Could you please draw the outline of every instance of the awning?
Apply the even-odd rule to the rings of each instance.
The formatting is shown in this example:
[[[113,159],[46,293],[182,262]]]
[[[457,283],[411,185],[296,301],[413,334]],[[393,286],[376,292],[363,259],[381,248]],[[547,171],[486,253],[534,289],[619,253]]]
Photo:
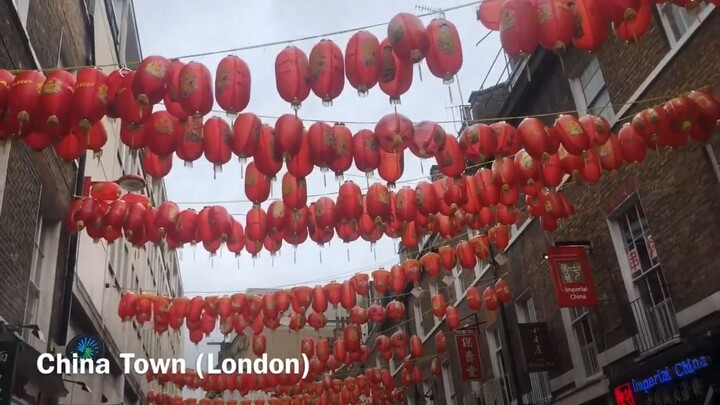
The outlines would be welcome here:
[[[37,367],[37,361],[41,353],[16,334],[12,333],[5,333],[0,336],[0,340],[6,341],[11,340],[17,341],[19,346],[16,358],[15,367],[16,372],[21,374],[36,386],[45,397],[58,398],[65,397],[69,393],[65,387],[60,374],[50,374],[46,375],[40,372]]]

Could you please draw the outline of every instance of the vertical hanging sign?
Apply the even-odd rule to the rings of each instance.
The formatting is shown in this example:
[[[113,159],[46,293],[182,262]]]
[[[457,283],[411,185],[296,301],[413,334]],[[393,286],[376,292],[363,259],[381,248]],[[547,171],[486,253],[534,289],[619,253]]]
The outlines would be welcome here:
[[[455,335],[457,352],[462,378],[465,381],[479,381],[483,380],[483,374],[477,333],[464,333],[464,334]]]
[[[10,405],[12,396],[13,378],[15,370],[15,362],[18,349],[18,345],[17,342],[11,342],[0,342],[0,405]]]
[[[581,246],[555,246],[547,248],[547,256],[559,307],[580,307],[593,306],[598,304],[597,296],[587,255],[586,248]]]

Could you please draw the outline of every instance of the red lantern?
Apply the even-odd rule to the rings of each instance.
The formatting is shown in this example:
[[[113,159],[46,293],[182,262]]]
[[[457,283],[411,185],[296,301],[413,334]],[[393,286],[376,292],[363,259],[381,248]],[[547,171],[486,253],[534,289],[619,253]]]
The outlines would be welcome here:
[[[507,247],[509,243],[510,235],[509,227],[505,225],[497,225],[489,230],[488,236],[490,241],[495,248],[499,251],[504,251]]]
[[[465,160],[463,157],[463,152],[458,141],[454,136],[446,135],[446,139],[442,148],[435,156],[435,159],[440,171],[446,176],[450,178],[456,178],[462,175],[465,170]]]
[[[352,322],[359,324],[364,324],[367,322],[368,318],[368,313],[366,309],[361,307],[356,306],[351,309],[350,314],[350,318]]]
[[[268,176],[274,178],[282,167],[282,158],[278,151],[273,129],[270,125],[263,125],[255,153],[253,158],[258,170]]]
[[[560,115],[555,122],[554,127],[555,133],[559,138],[562,145],[570,154],[579,155],[584,151],[591,147],[591,142],[589,137],[580,123],[574,116],[568,115]]]
[[[314,329],[319,330],[325,327],[327,323],[327,318],[325,314],[320,314],[314,312],[309,315],[307,319],[307,323]]]
[[[720,101],[716,99],[713,95],[706,90],[696,90],[688,94],[688,98],[696,104],[697,108],[697,123],[705,132],[712,133],[717,128],[720,117]]]
[[[232,151],[242,162],[249,157],[254,155],[258,144],[262,128],[262,123],[256,115],[251,113],[240,113],[236,118],[233,125]]]
[[[510,57],[524,59],[534,52],[537,45],[540,31],[537,10],[530,0],[507,0],[502,7],[500,23],[500,36],[502,45],[505,51]]]
[[[285,206],[290,209],[299,209],[305,207],[307,203],[307,185],[305,179],[299,179],[288,173],[284,173],[282,181],[282,200]],[[270,179],[258,172],[258,174],[268,180],[268,194],[265,199],[269,198]],[[247,184],[247,174],[246,176],[246,186]],[[248,173],[249,171],[249,164],[248,166]]]
[[[583,165],[580,171],[580,175],[583,180],[587,182],[597,182],[600,178],[602,174],[602,170],[600,161],[596,152],[592,148],[584,153],[583,161]]]
[[[364,206],[368,214],[372,220],[376,221],[376,225],[383,222],[389,222],[391,214],[390,193],[387,188],[387,187],[380,183],[374,183],[368,189]]]
[[[448,306],[446,310],[446,318],[448,326],[452,331],[460,327],[459,313],[456,307],[452,306]]]
[[[288,46],[277,55],[275,63],[275,71],[276,85],[278,92],[282,99],[291,104],[294,109],[299,109],[303,101],[305,101],[309,95],[310,91],[310,74],[309,61],[305,53],[295,46]]]
[[[431,296],[431,308],[433,313],[435,317],[441,318],[445,315],[447,306],[445,298],[443,294],[439,293],[436,293]]]
[[[260,358],[266,351],[266,337],[262,334],[253,335],[251,344],[253,353]]]
[[[455,249],[448,245],[444,245],[439,248],[438,253],[440,256],[441,263],[445,270],[451,273],[457,264],[457,257]]]
[[[353,283],[353,288],[359,295],[364,296],[368,296],[369,288],[369,275],[365,273],[359,273],[354,275],[351,279]]]
[[[601,47],[605,42],[609,35],[609,30],[606,17],[602,8],[603,4],[606,0],[575,0],[572,7],[574,13],[577,28],[575,29],[573,41],[573,46],[581,50],[588,51],[593,51]]]
[[[77,71],[71,106],[72,110],[73,122],[78,124],[81,129],[88,130],[94,124],[99,122],[105,115],[107,111],[108,97],[107,76],[100,68],[88,67]],[[2,99],[2,83],[3,79],[0,73],[0,110],[4,110],[5,104]]]
[[[414,125],[414,135],[409,144],[409,148],[414,155],[422,159],[425,159],[433,157],[443,148],[446,140],[446,132],[440,125],[432,121],[422,121]]]
[[[405,305],[401,302],[397,300],[394,300],[387,304],[386,313],[389,318],[395,320],[400,320],[404,319],[405,315]]]
[[[323,105],[332,105],[332,101],[339,96],[344,88],[345,73],[344,60],[341,49],[332,41],[327,39],[323,39],[312,48],[309,57],[309,83],[313,93],[323,101]]]
[[[143,166],[147,174],[154,179],[160,179],[168,175],[172,168],[173,155],[160,156],[146,149],[144,155]]]
[[[353,136],[349,129],[344,124],[336,123],[332,128],[334,142],[330,143],[334,153],[332,160],[328,162],[329,169],[333,171],[338,179],[342,178],[343,173],[351,168],[353,161]]]
[[[390,104],[400,104],[400,97],[410,89],[413,79],[413,66],[412,62],[400,59],[395,53],[389,39],[385,38],[380,44],[380,49],[382,61],[382,69],[379,84],[381,91],[390,97]]]
[[[166,111],[161,110],[153,113],[143,127],[145,131],[146,147],[154,153],[160,156],[165,156],[173,154],[175,152],[177,141],[182,135],[182,128],[179,122],[176,118]]]
[[[467,304],[469,309],[475,311],[479,311],[482,307],[482,302],[483,302],[481,294],[477,287],[471,286],[466,291],[466,296]]]
[[[402,265],[402,267],[408,282],[412,283],[419,282],[421,277],[421,265],[419,260],[413,259],[407,259]]]
[[[477,19],[488,29],[492,31],[499,31],[500,27],[501,11],[505,0],[486,0],[481,2],[477,10]]]
[[[521,137],[524,148],[530,156],[536,159],[547,159],[548,155],[555,152],[551,147],[550,139],[552,135],[549,128],[547,128],[543,122],[537,118],[526,118],[518,125],[518,131]]]
[[[428,51],[430,44],[429,37],[421,20],[415,15],[408,13],[399,13],[393,17],[388,25],[387,34],[394,53],[401,61],[415,63],[419,62],[424,58]]]
[[[236,114],[244,110],[247,106],[249,102],[251,91],[251,76],[249,67],[242,59],[235,55],[229,55],[220,60],[218,65],[215,78],[215,97],[219,106],[229,114]]]
[[[70,73],[64,70],[56,70],[49,73],[41,89],[36,114],[33,119],[36,120],[35,126],[38,131],[56,139],[66,135],[71,129],[72,120],[70,116],[71,110],[71,102],[73,98],[73,89],[75,85],[75,77]]]
[[[463,154],[466,160],[473,162],[485,161],[490,157],[495,155],[498,150],[498,142],[497,135],[493,129],[489,125],[481,124],[475,124],[468,127],[462,132],[458,141]]]
[[[258,206],[269,198],[271,187],[271,182],[270,178],[258,170],[254,162],[250,162],[247,167],[244,182],[245,196],[256,206]],[[285,177],[282,182],[285,183]]]
[[[154,223],[154,227],[157,228],[160,233],[164,235],[168,230],[171,231],[175,228],[176,222],[180,211],[176,203],[170,202],[163,202],[158,208],[155,216]]]
[[[541,46],[547,49],[557,52],[563,52],[572,41],[574,32],[574,18],[571,10],[568,4],[560,0],[539,0],[537,6],[539,22],[539,41]]]
[[[382,62],[380,56],[380,44],[378,38],[368,31],[363,30],[355,33],[348,42],[345,54],[345,66],[347,79],[351,86],[357,90],[360,96],[365,96],[371,88],[375,86],[379,79],[382,67]]]
[[[496,135],[498,144],[498,154],[509,157],[517,153],[522,147],[522,140],[517,129],[513,126],[506,122],[502,121],[490,125]],[[515,0],[518,1],[528,1],[526,0]]]
[[[698,139],[701,138],[706,138],[708,134],[703,134],[699,137],[696,130],[695,121],[697,117],[697,106],[691,99],[686,96],[679,96],[668,101],[663,108],[668,114],[672,123],[672,128],[676,135],[676,138],[681,138],[686,141],[688,134],[699,142],[704,142],[708,139]],[[676,147],[685,144],[677,141],[678,145],[672,145]]]
[[[642,138],[634,130],[630,123],[625,123],[618,134],[618,141],[622,153],[623,159],[629,163],[635,163],[643,161],[646,156],[647,150]]]
[[[474,248],[468,241],[463,241],[458,244],[456,248],[457,254],[459,261],[461,267],[466,270],[473,270],[477,264],[477,259]]]
[[[541,172],[541,167],[540,162],[529,155],[524,148],[522,149],[515,155],[514,162],[520,182],[522,186],[532,185],[539,180]]]
[[[356,167],[359,171],[364,172],[368,175],[378,168],[380,163],[379,143],[373,132],[368,129],[364,129],[357,132],[353,137],[353,146],[352,146],[354,162]]]
[[[297,155],[302,145],[304,129],[302,120],[293,114],[284,114],[276,120],[274,135],[275,133],[276,150],[278,154],[282,154],[287,162],[292,158],[290,157]]]
[[[246,229],[245,229],[247,238],[252,241],[264,241],[267,234],[267,230],[266,226],[267,216],[266,212],[260,206],[255,206],[247,212],[246,221]]]
[[[421,358],[423,354],[423,346],[422,339],[415,335],[410,338],[410,347],[411,355],[415,358]]]
[[[362,193],[360,187],[351,181],[345,181],[339,188],[337,203],[339,218],[345,220],[358,220],[363,213],[362,198]]]
[[[309,141],[308,132],[304,130],[302,134],[300,149],[296,155],[293,155],[287,163],[287,168],[288,172],[299,179],[303,179],[313,171],[314,167],[313,161],[311,159],[311,151]]]
[[[327,310],[328,306],[328,301],[325,290],[322,286],[318,285],[313,288],[312,297],[312,310],[318,313],[323,313]]]
[[[323,122],[315,122],[310,127],[308,131],[308,137],[310,157],[314,165],[322,169],[327,169],[329,164],[333,160],[335,153],[333,148],[334,136],[332,128],[327,124]]]
[[[483,299],[485,303],[486,308],[490,311],[494,311],[498,309],[499,305],[497,295],[494,288],[488,286],[483,293]]]
[[[214,164],[214,173],[222,172],[222,165],[226,164],[230,161],[232,154],[233,131],[225,120],[219,117],[211,117],[205,123],[203,129],[203,149],[207,160]]]
[[[312,212],[314,213],[315,223],[320,229],[329,228],[334,228],[337,222],[337,216],[335,203],[330,197],[320,197],[316,202],[311,205],[313,208]]]
[[[179,158],[184,161],[186,166],[191,167],[193,162],[201,157],[203,153],[203,127],[201,119],[189,119],[184,123],[182,132],[176,145],[176,153]],[[142,141],[144,143],[144,137]]]
[[[7,120],[4,124],[4,129],[9,136],[15,136],[20,137],[30,133],[35,121],[30,121],[37,116],[41,91],[46,79],[42,72],[34,71],[23,71],[17,75],[11,85],[6,97],[7,101],[6,112]]]
[[[239,256],[242,251],[245,247],[245,236],[243,227],[241,223],[233,219],[231,225],[232,229],[230,237],[228,239],[227,244],[228,250],[235,254],[236,257]]]
[[[403,268],[399,265],[392,265],[390,272],[391,281],[390,279],[390,288],[392,292],[398,295],[403,294],[405,290],[407,282],[405,273]]]
[[[144,58],[138,67],[132,83],[132,93],[141,105],[153,105],[159,103],[163,98],[165,94],[167,81],[171,72],[171,62],[166,58],[161,56],[153,55]]]
[[[356,298],[356,294],[354,290],[353,285],[350,281],[347,280],[342,283],[341,290],[341,304],[344,309],[349,310],[356,306],[357,302]]]
[[[197,118],[209,114],[212,108],[214,102],[213,98],[212,77],[210,72],[207,67],[200,63],[196,62],[189,62],[181,69],[179,79],[180,86],[179,101],[184,110]]]
[[[414,135],[414,127],[412,122],[406,117],[400,114],[394,113],[386,115],[377,122],[374,133],[379,142],[379,145],[382,150],[389,153],[399,152],[403,151],[409,146],[413,139]]]
[[[328,361],[329,357],[329,346],[328,341],[324,338],[319,338],[316,342],[316,347],[315,352],[319,361],[324,364]]]
[[[447,339],[443,331],[438,331],[435,336],[435,341],[436,351],[441,354],[446,352],[448,347]]]
[[[355,352],[359,351],[360,347],[360,340],[362,335],[360,329],[360,327],[356,324],[351,324],[345,327],[343,335],[343,341],[345,345],[345,349],[350,352]]]
[[[587,115],[580,118],[579,122],[590,139],[593,144],[599,146],[604,144],[609,138],[611,134],[611,128],[609,122],[604,117],[591,115]]]
[[[637,10],[637,13],[630,19],[623,21],[616,25],[614,30],[616,35],[620,38],[628,42],[638,42],[650,29],[652,22],[653,5],[647,1],[643,1],[635,10],[629,9],[633,11]]]
[[[178,102],[179,98],[180,90],[180,74],[182,69],[186,64],[178,59],[172,59],[170,63],[169,71],[166,77],[166,85],[165,98],[170,101],[174,102]],[[187,118],[187,114],[183,117],[177,117],[181,119]]]
[[[469,241],[472,246],[473,246],[473,250],[478,260],[484,260],[490,257],[490,248],[489,239],[487,235],[484,234],[476,236]]]
[[[422,181],[416,185],[416,205],[419,214],[426,215],[432,215],[437,214],[440,206],[440,200],[441,196],[438,196],[433,185],[424,181]]]
[[[373,304],[368,309],[368,317],[371,322],[379,324],[384,322],[386,318],[386,313],[385,308],[377,304]]]
[[[454,77],[459,71],[462,66],[463,60],[462,48],[458,32],[456,26],[449,21],[443,18],[439,18],[431,21],[426,30],[429,42],[429,47],[426,59],[427,66],[434,76],[443,79],[444,84],[450,84],[454,82]]]
[[[604,12],[606,18],[615,25],[617,25],[626,21],[630,21],[636,18],[637,12],[641,5],[641,0],[610,0],[601,3],[603,12]]]
[[[378,169],[378,173],[381,178],[387,182],[388,187],[392,188],[395,187],[396,183],[401,177],[404,171],[404,152],[386,152],[380,149],[380,164]]]
[[[440,273],[442,262],[440,255],[438,253],[430,252],[432,253],[427,253],[420,258],[420,262],[428,276],[433,277],[437,276]]]
[[[335,360],[339,363],[343,362],[345,360],[346,354],[346,350],[345,343],[343,339],[337,339],[333,344],[333,356]]]
[[[78,159],[85,153],[87,147],[83,139],[75,133],[73,132],[63,137],[58,143],[53,145],[54,148],[59,157],[68,162]]]
[[[509,285],[504,279],[501,278],[497,280],[494,288],[499,302],[502,303],[509,303],[512,298]]]

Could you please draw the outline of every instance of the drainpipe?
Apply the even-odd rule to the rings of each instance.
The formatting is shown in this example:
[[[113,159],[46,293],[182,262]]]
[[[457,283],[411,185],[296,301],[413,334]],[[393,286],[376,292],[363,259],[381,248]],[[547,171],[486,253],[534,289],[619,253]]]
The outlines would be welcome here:
[[[79,248],[79,233],[75,232],[70,232],[68,239],[69,240],[66,260],[65,273],[65,279],[63,285],[63,296],[61,304],[61,315],[55,339],[56,346],[65,346],[67,342],[67,334],[69,326],[72,301],[73,299],[73,286]],[[79,158],[78,167],[76,174],[74,195],[79,197],[83,193],[85,169],[86,163],[86,153]]]

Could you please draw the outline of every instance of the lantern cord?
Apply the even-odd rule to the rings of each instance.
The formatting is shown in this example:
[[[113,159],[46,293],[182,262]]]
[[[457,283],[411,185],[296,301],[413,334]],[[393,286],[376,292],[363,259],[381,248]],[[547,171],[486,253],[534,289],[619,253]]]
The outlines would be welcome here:
[[[198,58],[220,54],[228,54],[243,51],[265,48],[312,40],[353,33],[358,31],[387,26],[389,22],[383,22],[365,26],[335,31],[332,32],[301,37],[233,48],[190,54],[168,58],[169,60]],[[459,10],[477,5],[488,0],[481,0],[450,7],[443,10],[444,12]],[[120,66],[117,64],[104,64],[100,65],[81,65],[65,68],[67,70],[77,70],[83,68],[94,67],[99,68]],[[58,69],[58,68],[30,69],[34,71],[53,71]],[[425,17],[434,15],[435,13],[418,14],[418,17]],[[28,69],[9,70],[14,74],[24,71]],[[133,65],[141,63],[143,61],[127,62],[126,65]]]

